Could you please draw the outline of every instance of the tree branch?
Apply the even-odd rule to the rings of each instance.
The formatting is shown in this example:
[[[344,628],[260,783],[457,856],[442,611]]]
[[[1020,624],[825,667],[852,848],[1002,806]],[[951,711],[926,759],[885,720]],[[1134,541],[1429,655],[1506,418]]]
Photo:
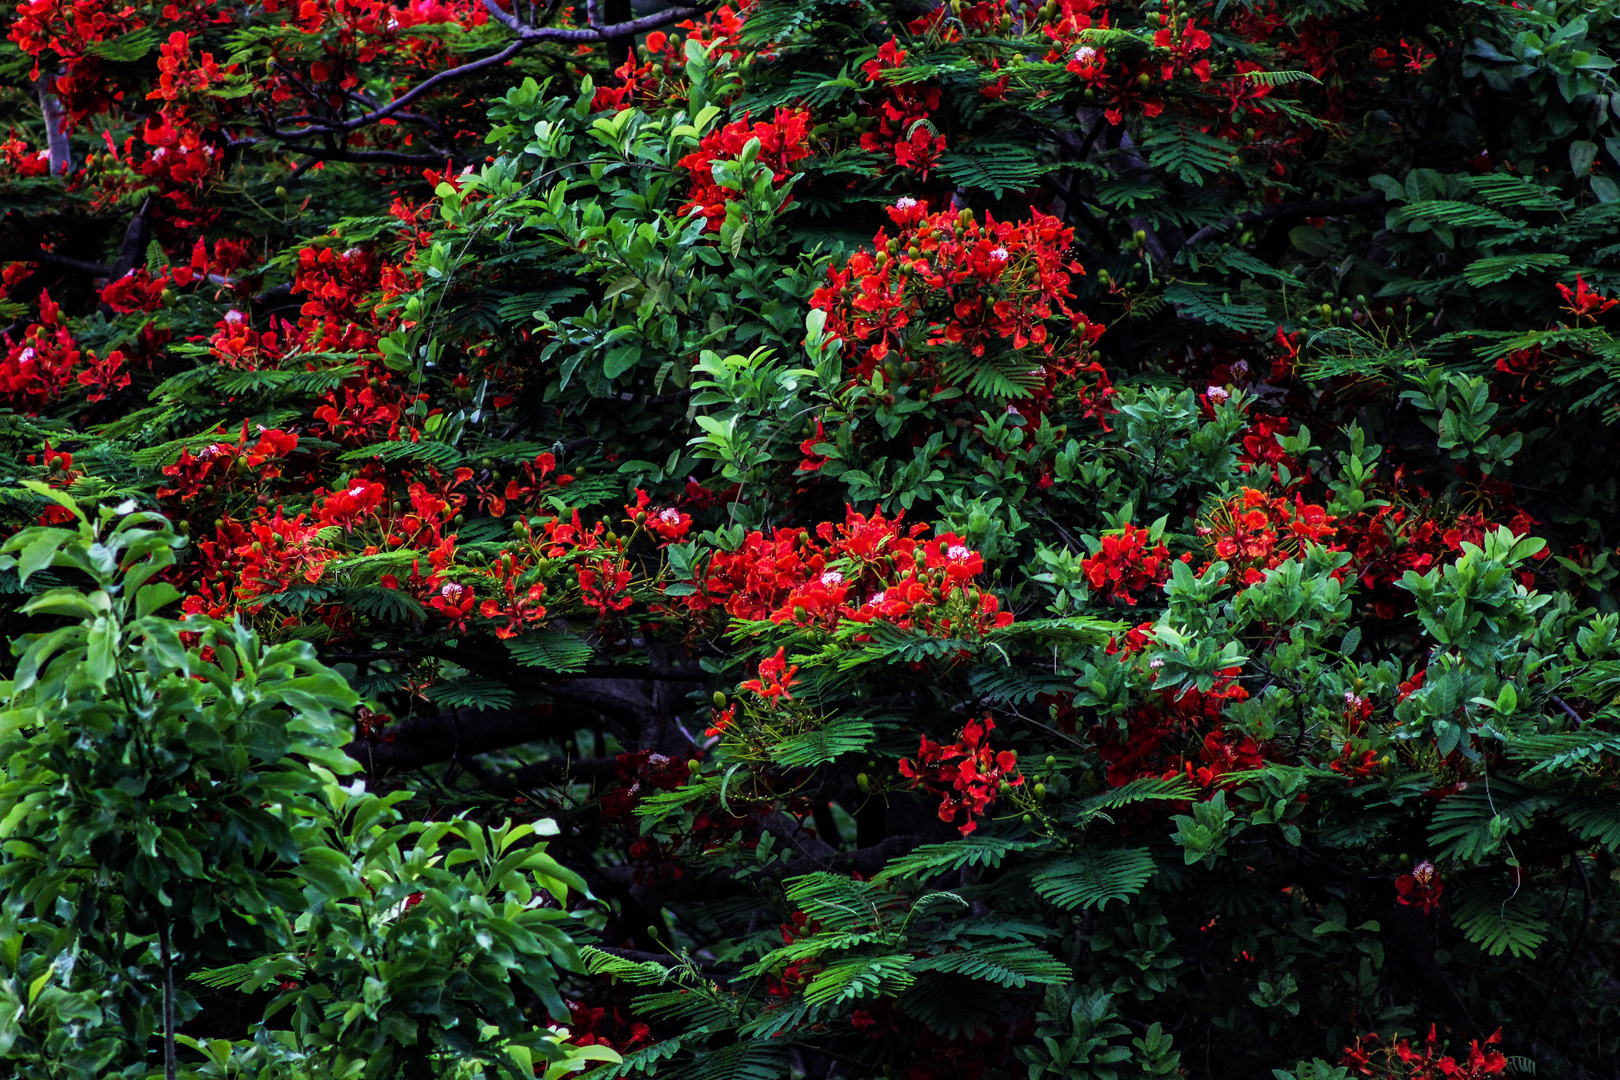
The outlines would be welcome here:
[[[55,75],[45,74],[36,83],[36,90],[44,121],[48,156],[49,174],[53,176],[64,176],[73,171],[69,138],[64,126],[65,114],[60,97],[51,88]]]
[[[1317,200],[1283,203],[1223,218],[1218,222],[1203,227],[1187,239],[1184,248],[1191,248],[1210,240],[1236,226],[1259,222],[1334,216],[1351,213],[1377,205],[1386,197],[1381,191],[1372,191],[1345,200]]]
[[[448,83],[505,63],[527,47],[548,42],[573,45],[601,43],[637,35],[701,13],[702,8],[681,6],[619,24],[581,28],[525,27],[512,15],[499,20],[517,33],[517,39],[495,54],[439,73],[388,104],[340,124],[341,130],[352,131],[393,115],[428,92]]]
[[[499,774],[492,785],[488,785],[495,795],[555,784],[565,779],[578,780],[595,780],[611,778],[617,774],[618,762],[617,757],[602,757],[543,761]]]
[[[428,716],[411,717],[387,728],[383,740],[356,739],[345,748],[347,754],[361,763],[369,774],[380,774],[409,771],[456,758],[464,759],[553,735],[572,735],[577,717],[571,714],[554,718],[537,716],[531,708],[482,711],[459,710]]]
[[[141,205],[128,224],[117,258],[107,274],[109,280],[117,280],[127,274],[142,260],[151,236],[151,224],[149,213],[152,201],[149,197]]]
[[[113,267],[107,264],[91,262],[60,255],[54,252],[39,250],[30,251],[10,248],[0,248],[0,260],[11,261],[31,262],[77,270],[98,277],[106,277],[110,275]]]
[[[314,147],[293,147],[295,152],[308,158],[313,162],[368,163],[429,166],[442,165],[448,155],[440,154],[408,154],[395,151],[375,150],[377,151],[333,149]],[[234,142],[232,146],[251,146],[265,140],[258,139],[244,139]],[[307,161],[300,169],[309,166]]]

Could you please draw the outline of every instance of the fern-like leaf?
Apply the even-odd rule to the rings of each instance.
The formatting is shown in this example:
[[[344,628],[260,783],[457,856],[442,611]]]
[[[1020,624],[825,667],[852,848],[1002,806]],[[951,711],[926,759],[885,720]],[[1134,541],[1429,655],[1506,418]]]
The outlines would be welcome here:
[[[1049,865],[1036,873],[1033,880],[1034,888],[1039,895],[1060,908],[1095,907],[1103,909],[1110,900],[1127,900],[1141,890],[1156,872],[1156,865],[1151,855],[1143,848],[1105,850],[1088,849],[1071,858]]]
[[[804,1001],[817,1009],[849,1000],[873,995],[882,991],[891,994],[899,993],[911,985],[916,976],[909,971],[914,959],[908,952],[876,956],[854,956],[835,960],[818,973],[804,991]]]
[[[481,711],[512,708],[516,697],[509,687],[489,679],[474,677],[465,677],[435,685],[427,690],[428,697],[436,704],[446,708],[473,708]]]
[[[1023,988],[1026,984],[1064,985],[1072,980],[1073,974],[1068,965],[1057,960],[1038,947],[1021,942],[991,945],[976,945],[971,948],[943,953],[916,961],[912,966],[913,971],[948,972],[1010,988]]]
[[[1484,948],[1488,955],[1497,956],[1507,952],[1516,957],[1531,957],[1546,938],[1547,922],[1536,913],[1533,895],[1527,891],[1506,892],[1489,888],[1476,888],[1463,893],[1452,906],[1452,921],[1468,939]]]
[[[859,752],[867,747],[875,736],[872,725],[868,720],[854,717],[835,717],[818,729],[797,734],[778,744],[771,752],[772,759],[777,765],[785,767],[811,767],[831,761],[847,753]]]
[[[1536,761],[1526,774],[1572,768],[1592,764],[1597,757],[1620,755],[1620,732],[1589,729],[1516,738],[1509,746],[1509,754],[1514,758]]]
[[[345,603],[357,614],[383,622],[400,623],[426,618],[426,612],[422,605],[412,596],[399,590],[380,586],[367,586],[346,590],[343,597]]]
[[[968,866],[998,867],[1008,855],[1040,848],[1045,842],[1038,839],[1011,839],[976,833],[959,840],[922,846],[909,854],[890,861],[873,879],[880,882],[898,878],[921,877],[953,872]]]
[[[790,1071],[787,1047],[771,1041],[747,1041],[733,1044],[700,1056],[682,1075],[683,1080],[775,1080],[788,1076]]]
[[[1584,841],[1601,843],[1612,852],[1620,853],[1620,802],[1611,794],[1599,794],[1566,799],[1556,812],[1559,819],[1574,831]]]
[[[1189,127],[1175,127],[1155,133],[1143,143],[1150,165],[1176,175],[1183,183],[1201,186],[1207,176],[1219,174],[1227,168],[1235,147],[1225,141]]]
[[[1260,305],[1235,303],[1206,289],[1185,283],[1178,283],[1165,289],[1164,298],[1175,306],[1181,316],[1238,331],[1257,332],[1269,329],[1276,323]]]
[[[1504,281],[1519,274],[1558,268],[1569,265],[1569,256],[1557,253],[1523,253],[1514,255],[1494,256],[1477,259],[1464,269],[1464,278],[1470,285],[1481,286]]]
[[[1437,858],[1476,861],[1494,851],[1506,837],[1524,829],[1536,812],[1557,802],[1554,796],[1535,793],[1503,778],[1475,784],[1442,802],[1432,817],[1429,840],[1437,847]]]
[[[995,996],[986,994],[983,983],[945,972],[922,973],[916,983],[894,1003],[897,1011],[922,1023],[937,1034],[949,1039],[969,1038],[981,1031],[988,1031],[998,1000]]]
[[[576,636],[559,630],[543,629],[528,632],[507,641],[508,650],[520,665],[561,672],[576,672],[582,670],[594,652],[588,643]]]

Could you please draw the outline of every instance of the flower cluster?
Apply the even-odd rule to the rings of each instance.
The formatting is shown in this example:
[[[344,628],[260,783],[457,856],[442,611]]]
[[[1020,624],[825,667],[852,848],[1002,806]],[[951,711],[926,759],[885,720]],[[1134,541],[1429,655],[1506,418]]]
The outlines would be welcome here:
[[[1477,1040],[1471,1042],[1466,1059],[1461,1061],[1442,1053],[1436,1027],[1431,1026],[1421,1051],[1413,1048],[1408,1039],[1384,1039],[1373,1033],[1361,1036],[1354,1045],[1346,1049],[1341,1063],[1357,1075],[1378,1080],[1481,1080],[1506,1073],[1508,1064],[1506,1056],[1491,1047],[1502,1041],[1500,1029],[1486,1038],[1483,1044]]]
[[[1120,601],[1129,606],[1136,605],[1138,595],[1148,588],[1162,584],[1168,575],[1171,557],[1168,549],[1161,541],[1149,547],[1153,540],[1148,530],[1126,523],[1118,533],[1103,535],[1099,549],[1081,562],[1081,568],[1090,586],[1104,602]]]
[[[877,57],[863,64],[862,70],[871,84],[882,91],[878,101],[868,106],[869,114],[876,119],[876,127],[862,134],[860,144],[863,150],[887,154],[901,168],[917,172],[925,180],[946,146],[946,141],[929,118],[940,105],[940,88],[912,81],[892,80],[887,73],[904,69],[907,52],[892,37],[880,47]]]
[[[659,29],[647,34],[640,49],[631,51],[624,62],[612,72],[617,85],[597,85],[592,104],[593,111],[620,111],[637,106],[654,109],[666,104],[686,102],[686,42],[695,42],[714,58],[734,60],[744,54],[737,43],[753,0],[745,0],[737,8],[724,4],[695,18],[675,23],[673,29],[686,33],[667,33]]]
[[[262,430],[250,445],[248,426],[245,421],[236,443],[214,442],[194,453],[184,448],[175,462],[161,468],[166,482],[155,491],[158,500],[177,508],[201,502],[211,504],[217,502],[223,487],[241,491],[262,492],[265,484],[282,476],[288,456],[297,449],[297,435],[278,429]]]
[[[1231,785],[1226,776],[1262,767],[1265,749],[1250,735],[1225,730],[1221,714],[1227,702],[1247,699],[1247,693],[1234,679],[1236,669],[1229,671],[1206,693],[1192,688],[1177,695],[1158,690],[1156,703],[1130,711],[1123,732],[1112,725],[1098,725],[1092,732],[1105,768],[1106,782],[1113,788],[1143,777],[1184,778],[1206,792]]]
[[[865,382],[893,355],[897,362],[910,361],[911,371],[884,366],[891,382],[903,378],[926,387],[969,389],[944,361],[954,355],[978,359],[1009,346],[1027,359],[1028,369],[1016,378],[1022,399],[1051,394],[1060,376],[1074,376],[1091,363],[1091,347],[1104,330],[1069,307],[1071,275],[1083,272],[1066,254],[1074,232],[1038,210],[1023,222],[997,221],[987,213],[982,221],[970,211],[929,213],[927,203],[906,196],[888,210],[897,233],[877,232],[871,252],[857,252],[846,264],[829,266],[827,284],[812,295],[811,306],[828,313],[827,330],[843,339],[852,351],[851,379]]]
[[[6,351],[0,362],[0,395],[9,405],[27,410],[36,410],[59,398],[76,384],[90,389],[87,399],[91,403],[103,400],[110,392],[127,387],[130,382],[123,352],[115,350],[100,358],[92,351],[80,348],[66,326],[60,309],[47,292],[42,292],[39,301],[39,321],[28,325],[17,342],[7,336],[0,340]]]
[[[1228,563],[1245,585],[1261,581],[1266,570],[1301,556],[1307,543],[1329,543],[1336,533],[1335,520],[1319,505],[1307,504],[1299,497],[1269,496],[1255,489],[1244,488],[1241,496],[1217,507],[1196,529],[1217,559]]]
[[[923,735],[916,759],[901,759],[899,773],[910,780],[913,787],[923,787],[942,798],[937,813],[941,821],[955,822],[960,814],[966,816],[958,831],[965,836],[977,829],[978,821],[1003,788],[1022,786],[1024,779],[1017,769],[1017,753],[1009,750],[994,751],[989,744],[989,735],[997,726],[989,716],[967,722],[961,732],[958,742],[946,745],[936,744]]]
[[[595,1006],[572,1000],[566,1002],[569,1014],[567,1042],[575,1046],[605,1046],[621,1053],[627,1053],[640,1047],[651,1039],[651,1030],[648,1024],[626,1016],[620,1008]]]
[[[184,600],[184,612],[219,619],[229,619],[238,608],[254,613],[263,607],[269,597],[281,594],[297,584],[312,585],[320,580],[335,553],[316,539],[322,527],[302,513],[288,519],[279,507],[274,513],[263,513],[248,523],[223,518],[216,526],[212,537],[196,540],[197,557],[189,569],[195,582],[195,592]]]
[[[902,514],[888,519],[879,510],[868,516],[850,509],[843,524],[823,523],[813,536],[805,529],[779,529],[769,537],[758,531],[749,534],[737,551],[713,553],[699,591],[686,599],[688,607],[697,611],[716,604],[736,619],[761,620],[831,631],[846,621],[863,624],[883,622],[932,634],[956,636],[979,633],[1011,623],[1012,613],[1001,611],[996,596],[972,584],[983,569],[983,558],[952,533],[924,540],[925,525],[902,526]]]
[[[677,211],[684,216],[704,217],[709,231],[718,231],[726,216],[727,203],[740,197],[741,193],[728,187],[722,187],[715,177],[713,167],[716,162],[739,157],[750,140],[759,140],[757,161],[771,169],[774,183],[780,186],[792,177],[794,164],[810,156],[811,117],[807,110],[778,108],[771,121],[750,123],[747,119],[728,124],[701,139],[699,150],[680,158],[678,165],[688,171],[692,186],[688,201]],[[781,206],[792,200],[790,195]]]

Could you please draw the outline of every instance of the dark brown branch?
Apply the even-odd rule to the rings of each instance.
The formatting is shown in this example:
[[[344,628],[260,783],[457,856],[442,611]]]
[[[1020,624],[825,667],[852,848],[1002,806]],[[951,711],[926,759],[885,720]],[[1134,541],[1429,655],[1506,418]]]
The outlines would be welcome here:
[[[700,13],[701,8],[684,6],[670,9],[627,22],[605,26],[574,29],[545,27],[537,28],[525,27],[510,15],[499,20],[519,35],[517,39],[495,54],[439,73],[387,104],[341,124],[342,130],[353,131],[393,115],[428,92],[448,83],[505,63],[527,47],[548,42],[573,45],[601,43],[634,36]]]
[[[426,166],[443,165],[447,156],[442,154],[409,154],[393,151],[369,151],[334,149],[314,147],[295,147],[295,152],[306,157],[310,160],[299,167],[303,169],[313,162],[337,162],[342,163],[416,165]],[[244,139],[232,144],[238,146],[256,145],[261,139]]]
[[[377,741],[358,739],[345,748],[349,756],[360,762],[370,774],[381,774],[408,771],[457,758],[463,759],[548,737],[572,735],[577,717],[569,713],[558,717],[541,717],[529,708],[479,711],[467,709],[427,716],[412,717],[387,727]]]
[[[618,772],[618,759],[613,757],[550,760],[533,764],[503,773],[495,777],[491,789],[494,794],[506,794],[510,792],[554,785],[564,780],[581,781],[612,778]]]
[[[29,251],[10,248],[0,248],[0,260],[30,262],[76,270],[97,277],[108,277],[114,268],[108,264],[91,262],[60,255],[56,253],[42,250]]]
[[[1278,204],[1224,218],[1195,232],[1186,242],[1185,247],[1190,248],[1210,240],[1234,227],[1259,222],[1334,216],[1352,213],[1375,206],[1386,197],[1381,191],[1372,191],[1352,198],[1340,200],[1313,200]]]
[[[151,237],[151,220],[149,215],[151,201],[149,197],[141,205],[129,223],[110,277],[116,280],[129,272],[142,260]]]
[[[752,891],[752,886],[821,871],[843,874],[858,873],[868,878],[881,870],[892,860],[938,838],[920,833],[889,836],[875,845],[849,852],[841,852],[824,858],[804,857],[726,876],[687,875],[675,882],[667,882],[659,901],[688,899],[699,896],[709,899]],[[632,864],[597,868],[595,873],[604,880],[626,888],[640,885],[644,873]]]

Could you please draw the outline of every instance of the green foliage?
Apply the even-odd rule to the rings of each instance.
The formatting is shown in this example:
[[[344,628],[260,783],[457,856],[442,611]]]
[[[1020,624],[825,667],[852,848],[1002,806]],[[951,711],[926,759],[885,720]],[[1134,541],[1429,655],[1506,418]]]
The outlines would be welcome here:
[[[436,1061],[460,1061],[461,1076],[481,1075],[479,1063],[528,1076],[534,1063],[587,1059],[526,1018],[512,994],[514,976],[556,1018],[567,1014],[556,987],[559,970],[580,968],[562,904],[585,884],[532,841],[545,827],[405,822],[397,807],[406,794],[380,796],[340,780],[360,769],[343,751],[350,737],[341,715],[359,700],[305,641],[266,646],[244,625],[162,615],[180,594],[162,575],[184,543],[164,517],[125,505],[80,503],[34,484],[69,512],[70,527],[27,528],[6,541],[0,560],[22,582],[55,570],[74,580],[32,596],[23,610],[62,624],[19,639],[0,723],[6,777],[0,789],[0,882],[0,1052],[25,1076],[149,1075],[149,1046],[172,1057],[178,1044],[200,1052],[218,1069],[248,1069],[260,1077],[389,1076]],[[275,995],[253,1040],[198,1042],[173,1030],[202,1007],[179,980],[189,977],[205,987]],[[209,962],[245,954],[253,959],[210,967]]]
[[[1597,1080],[1620,1058],[1614,955],[1620,916],[1620,476],[1620,309],[1619,17],[1614,3],[902,3],[761,0],[727,12],[634,8],[640,32],[599,36],[589,22],[631,5],[469,5],[449,23],[401,18],[379,69],[343,67],[353,45],[242,9],[187,42],[235,71],[169,100],[176,53],[154,15],[71,56],[44,44],[41,65],[91,63],[119,93],[68,126],[102,179],[25,176],[46,124],[30,52],[0,45],[0,104],[19,133],[0,173],[11,342],[0,357],[1,611],[16,646],[0,726],[0,1058],[21,1077],[157,1076],[169,1049],[188,1076],[770,1080],[1349,1077],[1364,1046],[1391,1080],[1420,1073],[1396,1048],[1488,1062],[1495,1029],[1511,1074]],[[196,191],[149,178],[156,123],[119,100],[200,125],[221,165]],[[158,288],[118,311],[75,252],[123,260],[126,234]],[[259,108],[258,72],[323,87],[302,119]],[[392,54],[469,65],[405,101]],[[246,262],[208,279],[180,273],[195,243],[241,242]],[[63,334],[80,356],[48,389],[27,389]],[[117,349],[131,385],[95,381]],[[388,125],[353,119],[392,100]]]

